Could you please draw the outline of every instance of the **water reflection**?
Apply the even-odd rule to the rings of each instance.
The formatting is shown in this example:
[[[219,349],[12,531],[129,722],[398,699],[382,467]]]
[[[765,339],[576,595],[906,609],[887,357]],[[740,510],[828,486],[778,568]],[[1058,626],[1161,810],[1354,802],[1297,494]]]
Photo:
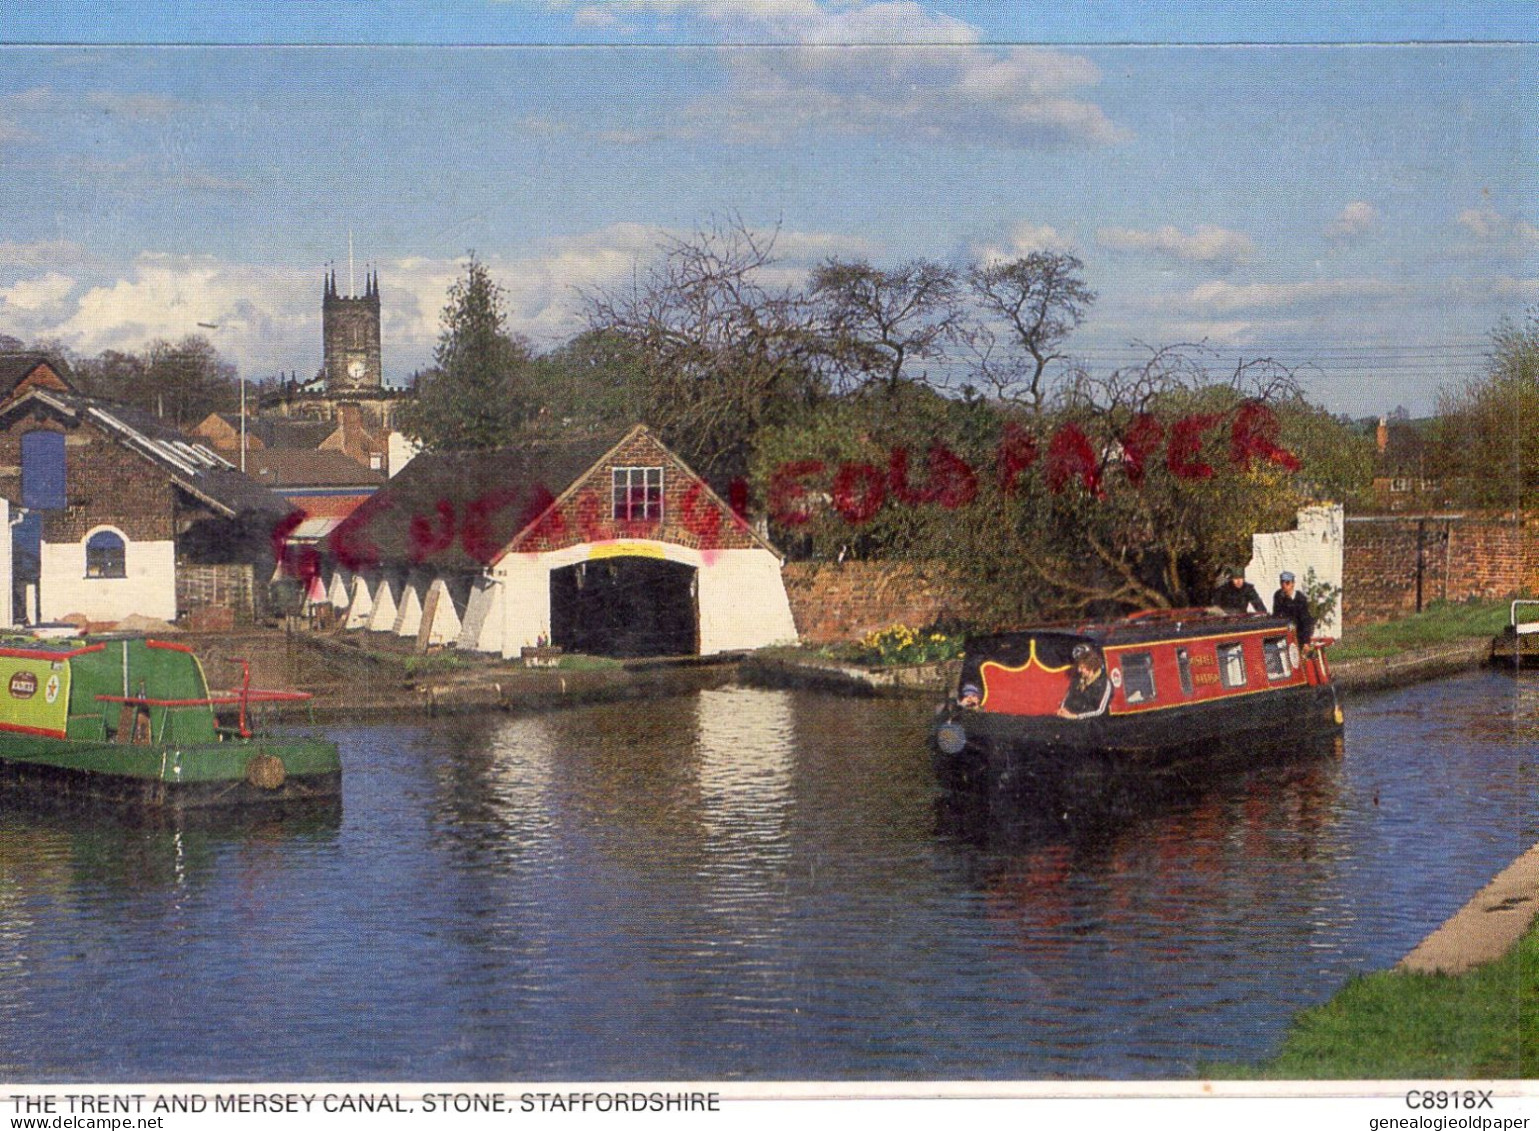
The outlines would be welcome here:
[[[1389,966],[1534,838],[1536,691],[1507,679],[1475,676],[1351,703],[1344,756],[1328,751],[1061,812],[971,811],[939,802],[925,747],[926,704],[735,688],[526,717],[504,715],[334,729],[346,762],[345,810],[311,824],[158,828],[6,809],[0,838],[0,1067],[10,1079],[715,1079],[1166,1077],[1189,1075],[1200,1060],[1264,1057],[1298,1009],[1330,996],[1352,973]]]

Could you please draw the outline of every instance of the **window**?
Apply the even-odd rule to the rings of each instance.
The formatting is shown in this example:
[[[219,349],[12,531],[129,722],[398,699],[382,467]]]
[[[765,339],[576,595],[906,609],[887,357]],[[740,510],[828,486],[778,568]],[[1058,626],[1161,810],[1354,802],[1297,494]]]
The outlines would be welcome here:
[[[66,506],[66,472],[65,439],[63,433],[41,430],[24,433],[21,439],[22,467],[22,507],[34,510],[62,509]]]
[[[1218,645],[1217,652],[1221,682],[1225,688],[1243,687],[1246,683],[1246,678],[1243,643],[1237,641]]]
[[[661,520],[663,510],[663,469],[659,467],[623,467],[613,469],[613,518],[618,521],[636,522]]]
[[[1176,653],[1179,679],[1183,695],[1188,697],[1193,694],[1194,686],[1190,654],[1186,648],[1177,648]]]
[[[1130,704],[1149,702],[1156,697],[1151,653],[1130,653],[1122,656],[1121,661],[1122,683],[1125,701]]]
[[[91,578],[126,578],[125,542],[121,537],[112,531],[99,531],[88,539],[86,547],[86,577]]]
[[[1282,637],[1264,639],[1263,644],[1263,656],[1268,680],[1280,680],[1289,678],[1291,671],[1287,638]]]

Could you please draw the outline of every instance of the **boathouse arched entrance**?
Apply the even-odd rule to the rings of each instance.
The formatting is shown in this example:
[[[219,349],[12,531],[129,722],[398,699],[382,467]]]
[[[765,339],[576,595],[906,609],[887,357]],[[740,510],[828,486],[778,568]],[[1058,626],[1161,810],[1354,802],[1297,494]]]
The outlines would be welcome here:
[[[616,555],[586,560],[550,571],[550,609],[551,643],[569,652],[616,657],[695,655],[699,650],[699,618],[695,567],[659,557]]]

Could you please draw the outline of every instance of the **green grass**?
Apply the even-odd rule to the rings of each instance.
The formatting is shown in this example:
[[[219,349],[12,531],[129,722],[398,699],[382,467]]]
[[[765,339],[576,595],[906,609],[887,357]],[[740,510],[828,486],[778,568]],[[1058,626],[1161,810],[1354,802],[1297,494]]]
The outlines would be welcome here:
[[[1473,601],[1469,602],[1433,602],[1420,614],[1413,614],[1385,623],[1353,627],[1342,642],[1332,647],[1328,655],[1335,661],[1389,656],[1409,650],[1473,639],[1495,637],[1509,623],[1510,601]]]
[[[1529,1079],[1539,1077],[1539,929],[1536,925],[1505,958],[1457,976],[1382,972],[1355,978],[1329,1002],[1297,1016],[1278,1056],[1262,1065],[1204,1065],[1202,1070],[1207,1077],[1231,1079]]]
[[[581,654],[569,654],[560,656],[557,667],[562,670],[578,671],[601,670],[614,670],[623,668],[623,661],[614,658]]]

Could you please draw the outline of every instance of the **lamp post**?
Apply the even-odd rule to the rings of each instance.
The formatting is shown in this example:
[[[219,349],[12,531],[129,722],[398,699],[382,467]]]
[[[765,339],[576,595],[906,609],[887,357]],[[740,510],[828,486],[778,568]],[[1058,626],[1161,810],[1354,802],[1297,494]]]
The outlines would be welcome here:
[[[239,470],[244,474],[246,470],[247,438],[246,421],[246,382],[243,371],[238,376],[240,391],[240,399],[239,418],[240,422],[239,445]],[[198,327],[211,331],[216,331],[220,329],[220,325],[215,323],[199,322]]]

